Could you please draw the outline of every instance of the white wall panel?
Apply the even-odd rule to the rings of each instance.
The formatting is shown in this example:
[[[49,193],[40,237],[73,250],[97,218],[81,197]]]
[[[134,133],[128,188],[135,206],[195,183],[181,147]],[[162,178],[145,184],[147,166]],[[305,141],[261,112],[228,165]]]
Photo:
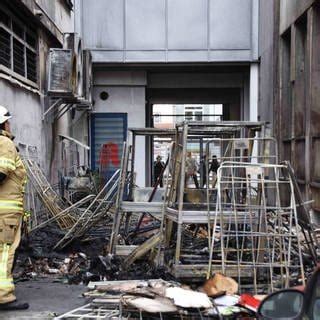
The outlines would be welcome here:
[[[203,49],[207,48],[207,0],[170,0],[168,3],[168,49]]]
[[[210,0],[210,48],[215,49],[250,49],[251,45],[251,28],[252,14],[251,10],[252,6],[252,0]]]
[[[86,47],[91,47],[113,49],[124,49],[124,39],[123,35],[124,31],[124,0],[83,0],[81,3],[83,7],[82,10],[82,20],[83,22],[82,27],[85,44]]]
[[[149,50],[156,49],[164,49],[166,46],[165,21],[165,1],[161,0],[144,1],[138,0],[131,0],[126,2],[126,49],[133,50],[145,49]]]

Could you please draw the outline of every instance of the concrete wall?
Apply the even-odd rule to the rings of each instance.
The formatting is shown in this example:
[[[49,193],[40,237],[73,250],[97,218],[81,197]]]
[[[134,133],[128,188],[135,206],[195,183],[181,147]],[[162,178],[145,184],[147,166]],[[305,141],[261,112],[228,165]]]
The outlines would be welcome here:
[[[12,130],[16,137],[16,143],[28,144],[37,148],[38,158],[43,169],[47,172],[54,161],[54,155],[51,153],[57,153],[57,148],[52,147],[55,143],[57,134],[61,132],[65,133],[69,131],[69,118],[66,116],[53,126],[50,121],[43,121],[43,113],[45,109],[45,92],[47,77],[46,71],[47,65],[47,55],[50,47],[57,47],[61,45],[62,37],[62,32],[73,31],[73,15],[66,5],[64,0],[50,1],[52,0],[4,0],[2,4],[10,9],[15,14],[23,20],[26,25],[30,24],[33,28],[37,28],[38,36],[38,63],[37,67],[38,77],[37,83],[33,83],[23,77],[16,74],[8,69],[1,69],[0,74],[0,104],[7,106],[10,111],[13,115],[12,124]],[[54,133],[53,127],[58,128]]]
[[[241,70],[234,68],[224,69],[225,73],[213,72],[188,72],[186,68],[184,72],[162,72],[145,69],[145,71],[110,71],[106,68],[95,66],[94,77],[94,88],[93,92],[94,108],[93,112],[123,112],[128,114],[128,127],[146,127],[146,99],[149,107],[154,103],[221,103],[232,107],[229,112],[232,120],[239,120],[240,110],[242,107],[242,119],[250,120],[250,104],[254,105],[254,101],[250,101],[250,67],[242,67]],[[146,177],[145,156],[146,152],[144,139],[140,137],[137,141],[136,154],[136,160],[137,184],[143,187]],[[100,99],[100,93],[105,90],[109,95],[108,99],[104,101]],[[257,86],[257,77],[251,81]],[[148,90],[148,95],[146,98],[146,90]]]
[[[274,11],[276,0],[260,0],[259,39],[260,70],[259,71],[260,75],[259,88],[259,102],[258,115],[261,120],[273,123],[274,117],[274,73],[275,69],[274,50],[275,43],[274,42],[274,25],[276,17],[276,13]]]
[[[73,17],[73,11],[66,5],[64,0],[54,0],[56,1],[48,0],[35,0],[35,2],[39,7],[41,9],[44,11],[45,15],[48,15],[50,19],[54,22],[57,28],[62,32],[73,32],[74,28]]]
[[[258,59],[258,18],[259,0],[154,0],[150,1],[132,0],[77,0],[75,4],[77,31],[81,33],[86,47],[93,50],[93,61],[98,62],[193,62],[204,61],[208,62],[235,61],[252,61]]]
[[[27,144],[31,146],[36,146],[38,151],[39,157],[43,166],[45,162],[45,156],[47,153],[45,137],[42,122],[42,108],[40,96],[25,89],[19,88],[12,84],[8,81],[0,78],[0,104],[7,106],[13,117],[11,121],[11,130],[16,137],[15,142],[19,143]]]
[[[94,112],[113,112],[128,113],[128,127],[136,127],[140,128],[145,127],[145,83],[146,85],[145,73],[141,72],[103,72],[99,71],[94,73],[94,88],[93,92],[94,106]],[[136,143],[136,149],[135,158],[137,159],[135,171],[137,172],[137,176],[136,183],[140,186],[145,186],[145,142],[143,137],[138,137]],[[106,101],[101,100],[99,96],[102,91],[108,92],[109,97]],[[131,143],[130,138],[129,141]]]

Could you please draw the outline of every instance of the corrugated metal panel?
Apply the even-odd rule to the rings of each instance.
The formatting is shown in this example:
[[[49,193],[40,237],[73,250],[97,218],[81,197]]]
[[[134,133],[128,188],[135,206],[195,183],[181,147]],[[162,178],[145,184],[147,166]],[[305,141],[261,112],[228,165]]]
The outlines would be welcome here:
[[[123,149],[123,143],[126,139],[127,135],[127,113],[96,113],[91,115],[91,166],[93,170],[99,170],[106,178],[110,177],[117,168],[119,168]]]

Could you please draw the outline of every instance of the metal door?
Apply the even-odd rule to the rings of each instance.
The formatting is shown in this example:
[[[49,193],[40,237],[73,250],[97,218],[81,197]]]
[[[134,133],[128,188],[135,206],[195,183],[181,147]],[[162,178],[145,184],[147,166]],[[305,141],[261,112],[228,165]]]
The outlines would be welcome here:
[[[103,180],[107,181],[120,166],[123,147],[123,143],[127,138],[127,113],[93,113],[91,116],[91,168],[94,170],[99,171],[100,176]]]

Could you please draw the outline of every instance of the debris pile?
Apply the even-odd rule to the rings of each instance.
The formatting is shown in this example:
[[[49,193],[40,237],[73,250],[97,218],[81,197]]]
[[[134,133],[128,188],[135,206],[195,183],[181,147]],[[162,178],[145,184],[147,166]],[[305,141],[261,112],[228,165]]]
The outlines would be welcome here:
[[[172,279],[172,277],[161,268],[155,268],[149,261],[142,259],[136,262],[128,268],[122,268],[122,259],[109,253],[104,246],[97,243],[97,248],[91,249],[91,246],[77,246],[83,251],[74,251],[69,254],[67,250],[64,252],[46,252],[40,256],[31,254],[26,251],[19,253],[16,263],[14,273],[14,278],[18,281],[25,281],[33,279],[46,278],[52,279],[53,281],[71,284],[87,284],[91,281],[132,279],[149,279],[157,277],[161,277],[165,279]]]
[[[53,191],[38,167],[29,161],[28,171],[35,190],[52,217],[34,227],[29,237],[33,246],[22,273],[24,277],[45,276],[59,278],[69,283],[89,283],[90,291],[84,295],[93,299],[92,303],[72,311],[65,316],[117,318],[160,318],[164,319],[208,317],[254,313],[260,303],[253,295],[267,293],[305,283],[305,279],[317,262],[317,243],[307,207],[302,198],[293,169],[289,162],[279,163],[276,143],[273,138],[263,136],[265,124],[248,122],[214,123],[191,122],[177,125],[177,130],[165,132],[154,129],[133,129],[133,142],[136,136],[162,136],[172,141],[171,152],[161,173],[153,187],[138,188],[135,184],[134,143],[130,146],[124,144],[120,167],[96,194],[87,195],[72,204]],[[204,159],[200,177],[201,187],[195,183],[195,188],[188,184],[186,165],[189,156],[188,145],[195,139],[201,140],[200,157]],[[59,249],[67,252],[67,256],[53,256],[52,249]],[[217,162],[216,169],[211,175],[209,161],[212,157]],[[201,284],[199,288],[184,287],[181,283]],[[159,187],[161,179],[166,180],[164,189]],[[55,222],[57,233],[51,232],[54,228],[51,222]],[[182,283],[173,282],[179,279]]]
[[[80,308],[78,308],[56,318],[57,319],[68,319],[74,317],[109,319],[111,314],[116,319],[187,319],[213,319],[219,316],[230,316],[237,317],[244,316],[249,317],[255,315],[259,300],[253,297],[248,295],[244,297],[237,295],[237,284],[231,279],[220,274],[216,274],[214,278],[209,280],[203,287],[195,290],[181,283],[159,279],[142,280],[90,282],[88,286],[89,290],[84,296],[92,299],[92,302]],[[217,286],[220,295],[209,296],[203,289],[207,288]],[[253,301],[255,301],[255,306],[251,306]]]

